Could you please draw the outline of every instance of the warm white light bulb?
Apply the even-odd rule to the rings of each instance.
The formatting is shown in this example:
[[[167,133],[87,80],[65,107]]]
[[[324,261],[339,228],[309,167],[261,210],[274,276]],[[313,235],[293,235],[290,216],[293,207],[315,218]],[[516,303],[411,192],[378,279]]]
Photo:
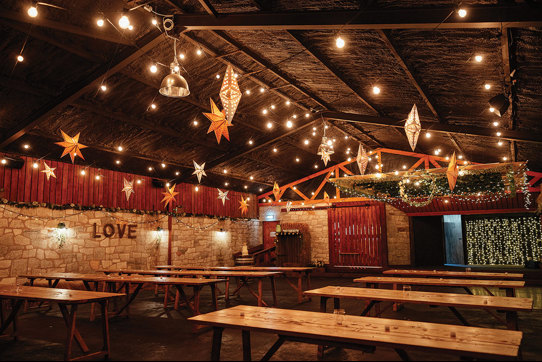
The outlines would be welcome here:
[[[228,171],[225,169],[223,171],[224,174],[227,174]]]
[[[158,22],[154,17],[152,20],[152,24],[156,26],[158,23]]]
[[[202,53],[201,49],[198,49],[197,51],[197,55],[201,56],[202,54]]]
[[[246,95],[250,95],[251,93],[251,91],[250,90],[246,90],[245,94],[246,92]]]
[[[36,169],[40,166],[39,165],[38,163],[33,163],[33,168]]]
[[[197,185],[195,188],[196,193],[197,192],[199,191],[199,187]]]
[[[194,120],[193,123],[194,126],[198,126],[199,122],[196,120]]]
[[[82,176],[86,175],[86,171],[84,170],[82,170],[81,173],[81,175],[84,175]]]
[[[373,89],[373,93],[376,95],[380,94],[381,90],[378,86],[374,86]]]
[[[132,25],[129,25],[128,28],[128,30],[132,31],[134,29]]]
[[[480,55],[476,55],[475,57],[475,61],[480,63],[481,61],[482,63],[483,58],[484,57]]]
[[[103,84],[100,86],[101,91],[103,92],[107,91],[107,86]]]
[[[498,144],[498,146],[502,146],[504,144],[503,141],[499,141]]]
[[[17,57],[17,61],[19,62],[23,62],[24,61],[24,57],[23,56],[19,54]]]
[[[266,125],[268,129],[271,129],[273,126],[272,122],[268,122]]]
[[[27,12],[30,17],[34,18],[38,16],[38,12],[37,7],[33,6],[32,6],[28,8]]]
[[[425,134],[426,138],[431,138],[432,134],[431,136],[431,133],[428,132]]]
[[[166,164],[162,163],[161,166],[163,168],[167,167],[166,166]]]
[[[180,59],[183,60],[185,59],[185,54],[183,53],[182,52],[179,56]]]
[[[277,147],[276,149],[275,147],[273,150],[274,153],[277,153],[278,151]]]
[[[287,121],[286,125],[288,129],[289,128],[292,128],[293,126],[293,122],[291,121]]]
[[[305,145],[308,145],[309,144],[309,140],[305,139],[304,142]]]
[[[268,112],[267,108],[266,110],[265,108],[263,111],[262,109],[262,114],[266,115]]]
[[[336,40],[336,46],[339,48],[343,48],[345,45],[345,40],[340,37],[339,36]]]
[[[105,23],[103,19],[102,20],[101,18],[97,20],[97,26],[102,27],[103,27]]]
[[[119,152],[122,152],[123,151],[123,147],[122,146],[118,146],[117,148]]]
[[[464,9],[462,8],[458,10],[458,15],[462,18],[463,18],[467,15],[467,11]]]
[[[494,123],[493,121],[493,126],[496,127],[500,126],[499,125],[499,122],[495,121]]]
[[[158,69],[156,65],[154,64],[150,66],[150,69],[151,73],[157,73]]]
[[[250,140],[248,141],[249,145],[253,145],[253,140]]]
[[[152,103],[150,106],[152,110],[153,108],[153,110],[157,108],[156,104]]]
[[[490,107],[489,110],[489,111],[493,113],[494,111],[495,113],[495,108],[494,107]]]
[[[28,149],[31,147],[27,144],[24,144],[23,147],[24,149]]]
[[[119,165],[120,165],[121,161],[120,160],[116,160],[116,164]]]
[[[130,22],[129,18],[125,15],[123,15],[119,20],[119,22],[118,23],[121,29],[128,29],[130,26]]]
[[[491,89],[491,85],[488,83],[487,82],[484,86],[485,89],[487,90]]]

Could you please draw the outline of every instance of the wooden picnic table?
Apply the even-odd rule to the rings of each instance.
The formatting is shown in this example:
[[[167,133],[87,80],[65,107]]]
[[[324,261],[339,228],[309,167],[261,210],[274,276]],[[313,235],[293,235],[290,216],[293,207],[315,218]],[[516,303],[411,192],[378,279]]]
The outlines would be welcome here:
[[[514,279],[523,279],[525,274],[519,273],[506,273],[483,272],[461,271],[424,270],[396,269],[390,269],[382,272],[384,275],[399,276],[428,277],[460,278],[481,279],[495,279],[499,280]]]
[[[124,290],[126,297],[126,302],[113,316],[118,316],[125,311],[129,314],[129,306],[135,299],[144,285],[149,284],[169,286],[175,287],[184,301],[184,305],[195,315],[200,314],[200,298],[203,287],[208,286],[211,288],[214,310],[218,309],[216,290],[216,284],[222,280],[214,279],[180,278],[166,277],[130,276],[116,276],[96,274],[64,273],[52,273],[48,274],[26,274],[18,276],[21,278],[28,278],[32,286],[37,278],[47,280],[51,288],[55,288],[58,284],[60,280],[71,281],[80,281],[84,283],[85,287],[88,291],[98,290],[101,282],[110,292],[116,292],[119,290]],[[193,290],[193,295],[190,299],[185,292],[183,287],[191,287]]]
[[[298,303],[301,303],[305,301],[310,301],[310,298],[304,298],[303,291],[311,289],[311,275],[315,268],[311,267],[269,267],[247,266],[225,267],[187,267],[168,265],[159,265],[155,267],[160,270],[201,270],[224,271],[252,271],[275,272],[280,272],[284,273],[283,276],[287,282],[296,292],[298,296]],[[293,283],[288,276],[292,276],[298,280]],[[306,285],[305,289],[303,288],[304,280]]]
[[[223,329],[229,328],[242,330],[243,352],[243,359],[247,361],[251,360],[250,332],[277,334],[278,340],[261,360],[268,361],[285,341],[289,341],[354,349],[360,349],[369,353],[377,347],[393,348],[404,361],[409,357],[405,350],[412,349],[433,352],[454,354],[462,357],[496,359],[504,358],[509,359],[517,358],[522,338],[522,332],[498,329],[490,329],[462,326],[355,316],[344,316],[325,313],[243,306],[232,308],[190,318],[189,321],[213,327],[214,332],[211,359],[215,361],[220,359],[220,354]]]
[[[3,300],[11,301],[12,309],[10,314],[5,320],[3,308],[0,308],[0,318],[1,322],[0,335],[2,335],[11,324],[16,337],[17,329],[17,314],[25,302],[46,302],[58,304],[60,310],[66,325],[68,331],[65,346],[64,358],[66,361],[101,357],[108,358],[110,354],[110,341],[109,328],[108,305],[110,300],[124,296],[123,294],[94,292],[75,290],[45,288],[26,286],[19,287],[11,286],[0,286],[0,306],[3,306]],[[79,305],[98,302],[101,305],[102,323],[103,346],[101,350],[96,352],[91,352],[77,328],[76,324],[77,312]],[[72,350],[74,339],[84,355],[72,359]]]
[[[276,307],[278,303],[276,293],[276,287],[275,278],[282,275],[282,272],[239,271],[207,271],[203,270],[181,271],[151,270],[111,269],[100,270],[106,274],[132,275],[134,274],[175,277],[212,278],[222,278],[226,285],[225,298],[227,303],[229,300],[229,294],[230,278],[237,278],[238,284],[236,289],[231,295],[237,295],[242,287],[246,287],[250,294],[256,298],[259,306],[268,306],[263,297],[263,280],[269,278],[271,285],[271,289],[273,297],[273,306]],[[256,279],[258,284],[258,292],[254,292],[248,283],[250,279]]]
[[[365,283],[369,286],[378,287],[379,284],[392,284],[395,288],[400,285],[413,285],[428,286],[451,287],[460,287],[466,290],[468,294],[473,294],[469,288],[476,287],[482,287],[489,295],[493,296],[493,294],[488,288],[492,287],[501,289],[505,289],[507,297],[515,297],[515,288],[522,288],[526,285],[524,281],[508,280],[492,280],[470,279],[427,278],[388,277],[370,277],[355,278],[354,282]]]
[[[423,304],[431,306],[443,306],[449,308],[460,321],[465,325],[470,325],[466,319],[459,313],[456,308],[463,308],[480,309],[489,311],[491,315],[495,317],[506,325],[508,329],[514,330],[518,330],[518,323],[517,312],[532,311],[534,301],[530,298],[516,298],[493,296],[485,296],[445,293],[426,292],[365,288],[329,286],[322,288],[304,292],[308,295],[321,298],[320,308],[320,312],[326,312],[328,298],[334,298],[334,309],[340,309],[340,299],[350,299],[367,301],[368,304],[361,314],[363,316],[368,315],[373,307],[379,303],[387,302],[391,302],[388,307],[396,303]],[[496,311],[503,312],[507,316],[505,321],[493,313]],[[376,314],[379,315],[385,311],[383,310]]]

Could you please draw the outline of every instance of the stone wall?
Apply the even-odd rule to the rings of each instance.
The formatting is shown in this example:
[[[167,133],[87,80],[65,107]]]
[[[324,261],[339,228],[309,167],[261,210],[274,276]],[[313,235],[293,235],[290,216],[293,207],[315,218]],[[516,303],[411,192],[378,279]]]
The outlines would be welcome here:
[[[22,209],[0,204],[0,282],[9,283],[14,281],[15,276],[24,273],[74,272],[88,273],[101,268],[130,268],[147,269],[159,264],[167,264],[168,230],[168,216],[152,216],[127,213],[109,213],[98,211],[52,210],[46,208]],[[261,243],[261,223],[257,221],[221,221],[205,218],[181,218],[172,220],[172,262],[185,265],[209,265],[213,266],[233,264],[232,253],[240,250],[245,241],[251,246]],[[105,224],[120,225],[121,230],[128,224],[137,224],[134,240],[127,237],[127,227],[123,238],[119,238],[119,232],[110,238],[104,237],[103,228]],[[59,248],[59,236],[57,226],[60,221],[66,224],[66,234],[64,246]],[[96,229],[101,236],[94,239],[94,223],[98,224]],[[199,231],[194,230],[188,226],[207,228]],[[163,232],[157,232],[158,227],[163,228]]]
[[[386,219],[387,229],[388,251],[388,263],[390,266],[397,265],[411,265],[411,257],[410,228],[409,217],[403,212],[386,203]]]

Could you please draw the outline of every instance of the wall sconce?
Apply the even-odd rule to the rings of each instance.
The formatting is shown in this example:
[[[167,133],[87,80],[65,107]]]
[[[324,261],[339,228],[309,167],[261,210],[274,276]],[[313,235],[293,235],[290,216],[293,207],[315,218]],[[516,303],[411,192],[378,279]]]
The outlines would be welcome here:
[[[68,231],[65,224],[66,223],[60,222],[57,226],[54,233],[55,235],[56,240],[58,243],[58,248],[61,249],[63,248],[66,242],[66,239]]]
[[[156,237],[155,244],[156,242],[156,247],[158,247],[162,240],[164,234],[164,230],[160,227],[157,227],[156,231],[155,232]]]

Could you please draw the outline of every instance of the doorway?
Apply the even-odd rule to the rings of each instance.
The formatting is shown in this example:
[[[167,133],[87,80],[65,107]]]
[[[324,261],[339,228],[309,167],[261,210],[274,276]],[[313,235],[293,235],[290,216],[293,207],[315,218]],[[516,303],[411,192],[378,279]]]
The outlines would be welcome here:
[[[412,217],[412,229],[414,253],[414,262],[416,267],[442,266],[445,262],[444,231],[443,219],[442,216],[429,216],[427,217]]]

